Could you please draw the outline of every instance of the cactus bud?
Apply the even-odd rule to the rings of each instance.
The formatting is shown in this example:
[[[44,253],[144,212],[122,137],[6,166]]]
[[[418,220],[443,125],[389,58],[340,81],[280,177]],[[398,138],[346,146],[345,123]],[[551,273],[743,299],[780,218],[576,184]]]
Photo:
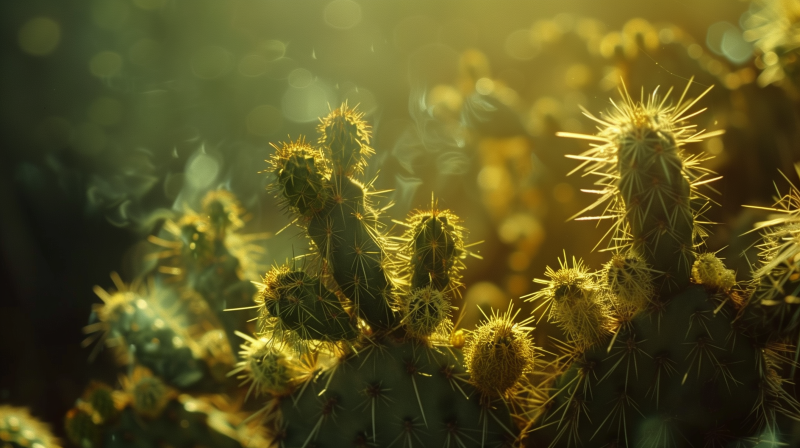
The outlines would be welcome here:
[[[462,232],[458,217],[448,210],[441,211],[432,206],[430,210],[416,212],[411,214],[405,223],[409,226],[404,237],[408,242],[405,249],[405,254],[410,258],[410,277],[409,282],[412,289],[420,288],[430,285],[441,291],[455,290],[459,284],[459,272],[463,267],[462,259],[465,254]]]
[[[278,319],[282,328],[296,333],[303,340],[315,339],[333,341],[354,338],[357,332],[350,323],[350,317],[343,308],[337,296],[326,289],[318,279],[301,270],[290,269],[287,265],[271,269],[263,279],[263,286],[256,301],[261,307],[261,316],[270,316]]]
[[[451,311],[450,301],[444,293],[429,285],[425,287],[414,290],[410,296],[403,304],[403,321],[408,332],[415,337],[424,338],[429,336],[438,330],[449,336],[451,323],[450,319]]]
[[[601,341],[608,335],[613,324],[608,304],[608,299],[606,290],[597,284],[594,275],[590,274],[583,264],[582,260],[577,260],[573,257],[571,268],[566,260],[558,260],[562,268],[556,271],[547,266],[546,274],[551,280],[544,280],[536,279],[535,282],[546,285],[542,290],[529,296],[528,301],[543,300],[542,306],[547,306],[549,310],[548,320],[557,323],[568,335],[574,344],[580,349],[585,349]]]
[[[346,103],[333,110],[323,119],[318,127],[319,143],[332,162],[335,175],[350,177],[354,174],[363,172],[366,165],[366,160],[374,151],[369,145],[371,135],[369,126],[363,119],[364,114],[348,107]]]
[[[322,209],[329,195],[329,191],[326,187],[327,168],[320,152],[314,149],[301,138],[294,142],[284,143],[280,146],[272,145],[277,150],[270,160],[271,170],[275,175],[277,179],[273,187],[280,192],[281,196],[287,207],[308,218]]]
[[[532,371],[534,362],[534,344],[529,334],[531,328],[525,327],[533,318],[529,318],[519,323],[513,322],[517,314],[512,315],[510,306],[508,311],[502,314],[494,313],[486,321],[481,323],[469,336],[464,347],[464,363],[470,374],[470,381],[485,394],[493,395],[497,394],[501,395],[516,385],[523,374]]]
[[[242,380],[241,386],[250,383],[247,396],[254,392],[256,397],[264,393],[279,396],[289,394],[293,389],[293,380],[297,373],[291,356],[269,339],[264,337],[256,339],[241,333],[236,333],[245,339],[245,343],[241,345],[240,355],[243,360],[238,363],[236,368],[230,372],[228,376],[240,374],[236,377]]]
[[[614,254],[611,259],[605,266],[601,276],[601,280],[610,293],[613,305],[619,315],[628,320],[641,311],[647,308],[655,293],[652,281],[652,273],[643,258],[632,252],[627,254]]]
[[[693,265],[692,270],[692,277],[695,282],[703,285],[710,289],[725,291],[730,290],[736,283],[734,271],[726,268],[722,260],[712,253],[705,253],[698,256]]]

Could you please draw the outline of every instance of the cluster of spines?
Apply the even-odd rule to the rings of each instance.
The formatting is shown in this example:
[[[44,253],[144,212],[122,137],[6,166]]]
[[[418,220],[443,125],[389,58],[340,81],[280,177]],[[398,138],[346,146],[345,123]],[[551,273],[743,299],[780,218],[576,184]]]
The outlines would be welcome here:
[[[344,103],[339,107],[333,110],[325,117],[320,119],[320,123],[318,127],[319,143],[332,163],[334,172],[338,175],[350,177],[355,174],[362,173],[366,166],[366,159],[375,152],[369,145],[371,136],[370,126],[363,120],[364,114]]]
[[[515,322],[519,310],[514,314],[510,306],[506,313],[495,312],[470,333],[464,346],[464,363],[470,375],[470,382],[484,394],[491,396],[501,396],[518,384],[524,375],[533,371],[535,354],[533,341],[529,334],[532,328],[527,326],[534,320],[533,315],[519,322]]]
[[[236,375],[237,379],[241,380],[240,386],[249,385],[246,398],[252,394],[257,397],[263,394],[268,394],[274,396],[283,396],[293,391],[293,386],[301,376],[299,372],[299,364],[287,347],[280,344],[276,344],[274,340],[264,337],[254,338],[243,333],[237,333],[246,341],[241,346],[240,356],[241,360],[237,365],[228,375],[232,376]]]
[[[755,230],[762,231],[762,239],[759,246],[759,262],[753,267],[750,299],[748,305],[752,322],[758,332],[778,337],[790,335],[797,337],[800,327],[800,191],[790,182],[790,189],[771,207],[752,207],[765,209],[773,213],[769,220],[755,224]],[[800,177],[800,163],[794,167]]]
[[[696,283],[704,285],[707,289],[723,291],[726,292],[731,290],[736,284],[736,276],[734,271],[726,268],[722,260],[713,253],[704,253],[697,256],[692,268],[692,278]]]
[[[272,269],[265,275],[260,292],[256,300],[260,311],[261,333],[266,334],[268,329],[272,332],[288,332],[302,340],[318,340],[333,342],[355,338],[356,334],[352,318],[345,310],[337,295],[327,289],[318,276],[313,276],[301,269],[283,265]]]
[[[312,216],[322,210],[331,193],[326,185],[330,175],[326,162],[320,151],[311,147],[302,137],[296,141],[273,146],[276,151],[269,161],[270,165],[269,171],[273,172],[278,180],[272,185],[286,207],[307,220]]]
[[[617,253],[613,254],[610,261],[606,263],[599,275],[601,284],[610,294],[611,301],[616,313],[621,321],[628,321],[640,312],[647,309],[655,296],[655,289],[653,285],[653,271],[647,264],[644,259],[633,251],[626,253]]]
[[[569,156],[584,162],[575,170],[583,168],[587,173],[601,176],[598,181],[600,198],[580,213],[584,213],[606,203],[606,210],[601,218],[614,218],[611,245],[614,250],[625,250],[629,247],[640,253],[651,268],[661,274],[661,293],[678,292],[687,285],[696,249],[706,234],[701,217],[709,200],[696,188],[711,181],[712,172],[699,166],[703,156],[685,155],[682,148],[685,144],[718,135],[721,131],[713,132],[696,131],[695,126],[685,121],[702,111],[689,113],[695,103],[706,94],[708,89],[692,101],[683,102],[691,82],[675,105],[666,105],[671,90],[661,99],[657,94],[657,89],[645,99],[633,100],[626,89],[621,89],[622,103],[612,103],[614,107],[604,118],[598,118],[584,110],[584,114],[601,125],[601,131],[597,136],[559,132],[560,136],[596,141],[589,150],[578,156]]]
[[[560,269],[556,270],[548,267],[545,274],[550,280],[534,279],[536,283],[546,285],[541,290],[526,297],[526,301],[540,301],[534,312],[543,307],[545,308],[542,316],[547,315],[549,321],[556,322],[566,333],[575,346],[581,349],[585,349],[605,339],[611,332],[615,324],[611,311],[611,305],[608,291],[598,279],[596,274],[589,272],[582,260],[577,260],[573,257],[571,266],[565,255],[563,260],[559,259]]]

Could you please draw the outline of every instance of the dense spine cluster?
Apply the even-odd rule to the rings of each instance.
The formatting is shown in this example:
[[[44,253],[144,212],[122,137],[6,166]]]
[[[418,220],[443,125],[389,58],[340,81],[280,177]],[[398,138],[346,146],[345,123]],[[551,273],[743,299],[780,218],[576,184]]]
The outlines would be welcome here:
[[[559,260],[561,267],[558,271],[548,267],[546,274],[550,280],[534,280],[538,283],[546,285],[541,291],[528,296],[528,300],[541,302],[538,308],[545,307],[545,313],[551,321],[557,322],[577,347],[588,348],[606,338],[610,333],[613,323],[609,310],[609,293],[597,280],[597,276],[588,271],[582,261],[573,259],[571,267],[565,257],[563,261]]]
[[[753,267],[753,279],[750,286],[751,294],[747,308],[747,320],[759,334],[769,337],[789,337],[795,345],[800,346],[800,278],[800,190],[790,184],[790,190],[776,202],[773,207],[767,208],[773,215],[769,220],[757,224],[756,229],[762,232],[758,262]],[[795,168],[800,176],[800,163]],[[798,355],[794,355],[797,363]]]

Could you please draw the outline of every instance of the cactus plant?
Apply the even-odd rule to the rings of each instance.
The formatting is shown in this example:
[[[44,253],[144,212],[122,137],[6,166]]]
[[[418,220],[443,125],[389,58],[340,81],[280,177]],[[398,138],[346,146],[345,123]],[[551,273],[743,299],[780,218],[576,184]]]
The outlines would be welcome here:
[[[588,115],[603,126],[598,135],[560,134],[600,142],[578,157],[586,171],[599,176],[600,199],[584,211],[606,206],[602,217],[614,220],[608,237],[611,258],[599,271],[591,271],[580,258],[563,256],[559,269],[547,268],[542,289],[525,297],[539,305],[525,318],[511,304],[506,312],[493,311],[473,330],[458,329],[453,320],[461,298],[461,273],[470,254],[465,226],[452,211],[439,209],[436,201],[396,223],[403,233],[387,230],[371,182],[361,181],[372,153],[370,129],[360,113],[344,104],[321,120],[315,146],[303,138],[276,145],[267,170],[273,191],[306,237],[311,251],[270,268],[257,284],[254,306],[226,299],[253,269],[245,248],[228,241],[241,226],[242,211],[226,193],[209,195],[200,214],[188,210],[181,218],[165,223],[165,235],[149,239],[163,249],[153,256],[160,261],[147,287],[112,276],[117,290],[95,289],[104,304],[95,308],[96,322],[86,329],[121,347],[117,354],[132,370],[121,391],[93,384],[66,418],[69,439],[84,446],[135,446],[158,443],[189,447],[201,442],[234,447],[273,445],[282,447],[403,446],[485,447],[490,446],[749,446],[784,443],[785,420],[799,418],[800,404],[787,390],[782,371],[794,366],[787,337],[796,337],[796,233],[797,193],[794,189],[772,209],[787,215],[759,225],[765,232],[760,263],[750,284],[739,283],[721,259],[701,247],[707,233],[704,215],[710,201],[699,189],[715,179],[701,164],[706,157],[687,153],[683,146],[717,134],[697,131],[688,121],[700,97],[684,101],[690,85],[674,106],[655,92],[637,102],[623,89],[623,102],[602,119]],[[264,426],[266,435],[242,423],[241,415],[181,392],[188,388],[222,389],[228,377],[239,381],[244,399],[264,403],[249,419]],[[548,352],[533,345],[532,322],[547,317],[567,334],[558,354],[545,363]],[[241,317],[221,319],[215,314],[226,303],[259,311],[251,335]],[[189,309],[189,321],[206,321],[206,332],[171,316],[175,307]],[[244,340],[237,365],[229,349],[230,333]]]
[[[452,332],[451,313],[460,293],[459,273],[469,252],[464,243],[464,232],[456,215],[432,206],[415,212],[402,225],[408,230],[394,241],[387,238],[371,185],[358,180],[371,153],[369,128],[361,114],[344,104],[320,121],[318,149],[301,140],[278,145],[269,165],[275,191],[309,237],[313,255],[273,268],[263,279],[258,302],[260,309],[258,340],[250,337],[247,353],[259,352],[254,347],[264,341],[272,348],[260,358],[261,365],[241,364],[244,380],[272,395],[262,417],[270,424],[280,447],[400,446],[512,446],[520,432],[511,416],[518,413],[514,400],[524,374],[533,366],[533,348],[524,322],[514,323],[510,314],[494,315],[466,339],[465,349]],[[276,388],[260,366],[271,362],[270,371],[285,375],[285,386]]]
[[[19,448],[25,447],[36,448],[60,448],[60,442],[52,435],[48,426],[38,420],[30,415],[27,409],[14,407],[6,405],[0,405],[0,439],[4,447]]]
[[[706,93],[685,101],[689,85],[675,105],[668,104],[669,92],[661,99],[656,92],[635,102],[624,88],[621,103],[601,118],[584,113],[601,125],[598,135],[560,134],[596,142],[589,151],[576,157],[588,173],[600,176],[600,199],[586,210],[607,204],[602,218],[613,219],[609,249],[614,255],[605,269],[593,274],[579,262],[548,273],[545,288],[529,297],[553,308],[548,317],[567,330],[572,347],[552,365],[562,373],[555,381],[543,416],[530,433],[530,446],[730,446],[747,446],[785,442],[779,424],[784,419],[800,416],[800,403],[784,389],[786,382],[778,372],[789,365],[786,345],[777,332],[765,336],[749,323],[744,291],[735,285],[734,275],[714,254],[702,253],[702,241],[706,232],[702,215],[709,201],[697,188],[713,180],[713,173],[699,166],[704,157],[687,153],[683,146],[716,133],[697,132],[687,119],[697,114],[689,109]],[[759,269],[767,276],[770,265]]]
[[[103,347],[112,348],[115,359],[128,373],[121,378],[119,391],[101,383],[92,383],[66,416],[65,427],[69,439],[75,444],[86,447],[151,446],[158,444],[189,447],[205,444],[235,448],[264,446],[266,442],[261,428],[241,424],[246,418],[239,413],[241,404],[234,399],[229,403],[217,396],[235,386],[228,374],[236,362],[230,342],[249,327],[240,314],[224,312],[229,309],[252,305],[255,288],[247,279],[260,269],[255,240],[264,238],[265,234],[240,234],[247,215],[234,195],[226,190],[212,190],[203,197],[199,213],[187,207],[182,214],[164,222],[161,231],[147,238],[154,249],[146,258],[150,263],[145,275],[128,284],[116,273],[112,273],[113,290],[95,286],[94,293],[104,302],[93,307],[91,322],[84,330],[88,335],[85,346],[97,342],[90,356],[94,359]]]

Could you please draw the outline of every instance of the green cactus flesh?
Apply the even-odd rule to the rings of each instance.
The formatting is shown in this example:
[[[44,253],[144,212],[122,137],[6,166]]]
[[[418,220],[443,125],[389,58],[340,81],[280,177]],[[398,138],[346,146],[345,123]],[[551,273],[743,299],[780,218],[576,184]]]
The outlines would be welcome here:
[[[441,291],[445,290],[451,284],[451,277],[457,269],[464,250],[452,215],[448,213],[423,212],[413,218],[409,232],[409,240],[412,273],[410,283],[412,290],[430,285]]]
[[[649,122],[638,127],[635,121],[629,129],[623,129],[618,138],[619,189],[625,205],[625,215],[630,226],[634,249],[640,251],[653,269],[664,273],[669,282],[669,290],[678,291],[687,285],[692,264],[694,260],[692,255],[694,222],[690,202],[690,186],[682,171],[683,163],[678,154],[675,138],[670,132],[651,127]]]
[[[392,446],[485,447],[512,446],[518,431],[505,404],[500,400],[485,400],[467,380],[468,376],[462,366],[463,358],[457,350],[431,348],[421,343],[383,339],[378,345],[364,349],[343,359],[298,393],[282,398],[281,406],[283,423],[278,430],[278,440],[285,447],[341,447]]]
[[[698,447],[710,441],[721,447],[729,441],[746,439],[775,423],[769,420],[769,410],[783,395],[771,378],[764,347],[760,347],[739,332],[732,320],[736,311],[729,303],[719,309],[720,300],[700,286],[691,286],[665,303],[655,304],[620,329],[612,344],[598,344],[576,357],[571,367],[558,379],[548,412],[541,423],[543,433],[536,437],[543,442],[532,446],[665,446],[689,444]]]
[[[334,340],[353,339],[357,334],[350,322],[350,317],[343,308],[335,294],[330,292],[318,279],[301,270],[291,270],[287,268],[274,269],[268,276],[266,286],[261,293],[264,309],[268,315],[277,317],[280,321],[282,329],[293,332],[302,339]]]
[[[367,202],[367,195],[363,185],[350,178],[334,176],[329,187],[331,191],[329,198],[321,211],[313,215],[308,226],[308,234],[315,244],[344,295],[355,303],[359,311],[370,324],[383,328],[390,328],[397,323],[397,317],[391,308],[391,284],[384,267],[386,257],[383,248],[377,240],[378,232],[378,222],[376,212],[370,208]]]

